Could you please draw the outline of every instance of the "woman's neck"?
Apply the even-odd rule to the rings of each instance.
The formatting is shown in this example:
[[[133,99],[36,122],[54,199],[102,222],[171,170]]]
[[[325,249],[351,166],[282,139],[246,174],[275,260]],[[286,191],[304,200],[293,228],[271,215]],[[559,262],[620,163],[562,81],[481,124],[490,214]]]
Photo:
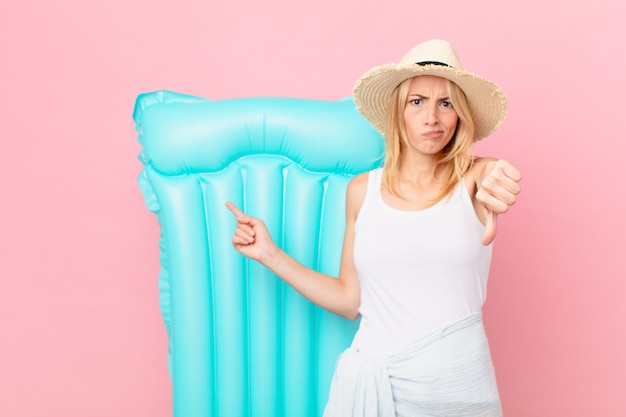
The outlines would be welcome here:
[[[439,177],[442,167],[438,162],[439,160],[439,155],[421,155],[418,157],[407,155],[401,161],[399,168],[399,178],[401,182],[403,182],[420,186],[427,186],[436,182]]]

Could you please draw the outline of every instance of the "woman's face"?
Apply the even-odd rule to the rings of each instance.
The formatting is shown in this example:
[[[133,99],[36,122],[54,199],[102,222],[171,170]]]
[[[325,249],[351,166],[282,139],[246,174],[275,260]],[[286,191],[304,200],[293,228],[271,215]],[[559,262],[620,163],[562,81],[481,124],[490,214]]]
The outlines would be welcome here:
[[[452,138],[455,132],[458,120],[458,115],[450,100],[450,96],[446,80],[435,76],[416,76],[411,82],[403,114],[409,148],[422,154],[435,155],[442,151]]]

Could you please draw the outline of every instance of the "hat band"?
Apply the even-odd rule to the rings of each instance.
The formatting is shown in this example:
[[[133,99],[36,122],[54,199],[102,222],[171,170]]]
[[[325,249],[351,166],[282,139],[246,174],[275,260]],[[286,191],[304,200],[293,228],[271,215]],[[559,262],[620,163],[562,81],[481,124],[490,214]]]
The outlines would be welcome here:
[[[434,65],[444,66],[449,67],[449,65],[438,61],[422,61],[420,62],[419,62],[414,63],[419,66]]]

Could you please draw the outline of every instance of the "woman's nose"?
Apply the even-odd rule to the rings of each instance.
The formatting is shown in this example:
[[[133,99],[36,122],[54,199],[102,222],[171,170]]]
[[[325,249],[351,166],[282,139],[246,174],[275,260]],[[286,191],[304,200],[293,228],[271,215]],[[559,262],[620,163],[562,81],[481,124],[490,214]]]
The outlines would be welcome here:
[[[425,124],[428,125],[435,125],[438,121],[438,110],[436,106],[427,106],[426,110],[425,119]]]

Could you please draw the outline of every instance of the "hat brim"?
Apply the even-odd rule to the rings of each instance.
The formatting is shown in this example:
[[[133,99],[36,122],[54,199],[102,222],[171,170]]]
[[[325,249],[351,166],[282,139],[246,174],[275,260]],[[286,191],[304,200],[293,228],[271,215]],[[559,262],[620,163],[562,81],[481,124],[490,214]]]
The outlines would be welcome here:
[[[380,132],[385,135],[391,95],[394,89],[405,80],[418,76],[431,75],[448,79],[458,85],[463,91],[468,101],[475,126],[474,142],[490,135],[498,129],[504,120],[506,113],[507,104],[505,96],[499,87],[491,81],[466,71],[439,65],[426,65],[422,66],[410,65],[405,66],[393,64],[386,64],[373,68],[364,74],[356,83],[353,90],[353,94],[356,106],[362,115]]]

